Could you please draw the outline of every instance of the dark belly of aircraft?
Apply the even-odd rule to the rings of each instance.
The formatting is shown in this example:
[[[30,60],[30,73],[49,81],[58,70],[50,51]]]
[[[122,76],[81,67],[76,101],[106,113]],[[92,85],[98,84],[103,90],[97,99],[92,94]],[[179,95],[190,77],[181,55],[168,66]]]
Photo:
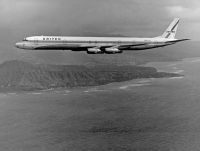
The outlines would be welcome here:
[[[65,45],[40,45],[42,46],[36,45],[35,50],[65,50],[80,51],[84,51],[88,49],[86,48],[92,48],[97,46],[93,45],[95,46],[90,45],[92,46],[84,46],[86,47],[78,45],[77,44],[73,45],[63,44]],[[126,47],[121,47],[120,49],[120,47],[117,49],[122,50],[142,50],[155,48],[162,47],[169,45],[171,45],[171,43],[167,43],[169,44],[148,44],[136,46]],[[101,45],[100,48],[101,50]]]

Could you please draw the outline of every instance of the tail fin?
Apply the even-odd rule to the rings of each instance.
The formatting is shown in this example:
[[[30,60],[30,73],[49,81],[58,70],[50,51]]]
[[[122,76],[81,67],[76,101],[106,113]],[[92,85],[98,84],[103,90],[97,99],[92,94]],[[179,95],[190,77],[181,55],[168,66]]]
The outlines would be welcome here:
[[[164,38],[171,39],[175,39],[176,31],[177,33],[178,24],[180,19],[179,18],[175,18],[173,21],[166,30],[161,37]]]

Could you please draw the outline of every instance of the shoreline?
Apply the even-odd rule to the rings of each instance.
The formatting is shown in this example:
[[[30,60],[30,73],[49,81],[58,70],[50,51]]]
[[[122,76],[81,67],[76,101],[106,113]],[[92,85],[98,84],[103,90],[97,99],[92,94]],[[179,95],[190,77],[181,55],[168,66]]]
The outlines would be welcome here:
[[[200,57],[195,57],[193,58],[187,58],[180,60],[182,61],[164,62],[150,62],[143,65],[140,65],[141,68],[146,67],[154,68],[157,70],[156,74],[162,73],[167,74],[167,76],[163,76],[159,77],[158,76],[143,78],[136,78],[119,81],[109,82],[104,84],[94,85],[83,86],[67,87],[59,87],[43,89],[27,90],[15,90],[1,91],[0,94],[4,94],[25,93],[32,93],[36,92],[40,93],[60,91],[70,91],[84,89],[92,89],[96,87],[105,87],[114,84],[118,84],[125,82],[129,82],[133,81],[137,83],[137,81],[145,80],[162,79],[179,79],[184,78],[183,72],[185,71],[181,69],[179,69],[175,66],[181,64],[184,62],[192,63],[199,62],[200,62]],[[168,76],[168,73],[169,74],[175,74],[172,76]]]

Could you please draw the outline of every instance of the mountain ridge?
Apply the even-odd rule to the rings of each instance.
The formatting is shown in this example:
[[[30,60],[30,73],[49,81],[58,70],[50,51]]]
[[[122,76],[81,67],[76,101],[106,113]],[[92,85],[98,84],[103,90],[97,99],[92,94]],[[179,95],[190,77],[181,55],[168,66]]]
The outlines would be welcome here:
[[[11,91],[16,90],[14,91],[26,90],[24,91],[33,90],[40,90],[52,88],[61,88],[59,87],[68,88],[76,87],[93,86],[102,85],[114,82],[118,82],[141,78],[156,78],[169,77],[180,76],[180,75],[172,73],[157,72],[156,68],[150,67],[133,66],[129,65],[119,66],[112,65],[108,66],[102,65],[95,66],[73,65],[58,65],[38,64],[34,64],[18,60],[14,60],[10,61],[7,61],[1,64],[0,65],[0,91]]]

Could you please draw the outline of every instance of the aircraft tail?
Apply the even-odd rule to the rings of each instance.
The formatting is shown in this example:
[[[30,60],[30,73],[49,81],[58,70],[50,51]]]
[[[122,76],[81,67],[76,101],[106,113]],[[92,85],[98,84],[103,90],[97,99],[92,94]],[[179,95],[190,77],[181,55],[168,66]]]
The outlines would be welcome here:
[[[177,30],[180,19],[179,18],[175,18],[171,23],[167,29],[165,31],[161,37],[164,38],[171,39],[175,39],[175,37]]]

